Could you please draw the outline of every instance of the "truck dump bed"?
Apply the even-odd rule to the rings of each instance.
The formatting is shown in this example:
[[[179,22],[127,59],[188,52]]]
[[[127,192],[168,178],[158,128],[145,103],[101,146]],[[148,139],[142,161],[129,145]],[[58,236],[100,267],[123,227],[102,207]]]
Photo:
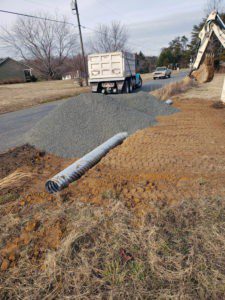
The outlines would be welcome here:
[[[114,53],[109,53],[93,54],[88,56],[89,82],[97,82],[101,81],[101,82],[113,80],[123,80],[128,77],[135,76],[136,70],[135,55],[130,53],[124,52],[112,52]]]

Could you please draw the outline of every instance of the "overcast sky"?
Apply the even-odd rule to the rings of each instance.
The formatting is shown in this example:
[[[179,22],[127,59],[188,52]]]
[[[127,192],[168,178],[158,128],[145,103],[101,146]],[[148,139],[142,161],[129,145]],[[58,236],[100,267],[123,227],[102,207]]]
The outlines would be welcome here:
[[[82,25],[93,28],[100,23],[109,23],[113,20],[119,20],[128,27],[130,38],[130,42],[129,47],[134,51],[138,51],[142,50],[146,55],[155,55],[159,54],[161,48],[166,46],[175,37],[181,35],[185,35],[189,37],[193,25],[199,23],[204,15],[204,9],[206,0],[190,0],[186,1],[180,0],[91,0],[78,0]],[[0,0],[0,9],[32,14],[39,11],[53,13],[63,14],[68,16],[71,21],[76,23],[76,17],[71,14],[70,4],[70,0]],[[16,16],[0,13],[0,25],[9,26],[16,20]],[[92,33],[88,30],[84,30],[84,37],[86,41]],[[7,54],[0,46],[0,56],[7,56]]]

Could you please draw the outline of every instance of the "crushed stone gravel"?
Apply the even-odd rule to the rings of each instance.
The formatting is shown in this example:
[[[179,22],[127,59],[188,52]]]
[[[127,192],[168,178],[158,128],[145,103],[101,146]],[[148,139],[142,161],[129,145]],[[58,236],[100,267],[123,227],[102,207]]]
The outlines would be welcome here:
[[[155,117],[159,115],[171,114],[178,110],[157,100],[152,96],[146,93],[140,93],[129,95],[106,96],[106,95],[88,93],[73,98],[63,103],[51,112],[30,130],[26,136],[26,142],[33,145],[39,149],[62,157],[69,158],[80,157],[87,153],[114,135],[120,132],[127,131],[130,135],[138,130],[156,124]]]
[[[119,99],[120,103],[127,106],[131,107],[141,112],[143,112],[152,116],[163,115],[167,115],[172,114],[179,111],[179,110],[173,107],[169,107],[163,102],[158,100],[152,95],[148,93],[144,92],[139,92],[137,93],[130,94],[112,95],[113,99]]]

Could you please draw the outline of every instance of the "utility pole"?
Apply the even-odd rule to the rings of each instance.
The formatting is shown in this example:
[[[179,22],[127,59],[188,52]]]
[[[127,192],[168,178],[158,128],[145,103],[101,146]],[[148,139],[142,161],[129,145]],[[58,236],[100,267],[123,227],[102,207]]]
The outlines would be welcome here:
[[[81,28],[79,12],[78,7],[77,0],[72,0],[72,1],[71,5],[73,14],[76,14],[77,16],[78,27],[79,31],[80,41],[82,53],[84,68],[85,74],[85,78],[86,84],[88,87],[88,72],[86,63],[84,47],[83,43],[82,32]]]

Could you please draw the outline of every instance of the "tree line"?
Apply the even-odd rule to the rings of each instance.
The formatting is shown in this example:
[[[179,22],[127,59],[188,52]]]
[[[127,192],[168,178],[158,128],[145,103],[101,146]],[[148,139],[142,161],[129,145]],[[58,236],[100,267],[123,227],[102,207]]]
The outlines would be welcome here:
[[[191,34],[191,39],[189,40],[186,36],[178,37],[174,38],[169,44],[169,46],[162,49],[157,62],[157,66],[169,66],[174,67],[178,66],[183,67],[189,67],[190,63],[194,61],[198,50],[199,45],[199,41],[200,41],[198,36],[204,25],[206,21],[205,17],[198,25],[194,25]],[[215,57],[215,66],[218,70],[219,66],[219,63],[225,59],[225,52],[223,47],[214,34],[208,46],[207,51],[213,53]],[[219,14],[225,23],[225,13]]]
[[[66,17],[53,16],[47,14],[36,14],[42,17],[42,19],[25,18],[19,17],[11,28],[2,27],[0,31],[0,40],[2,45],[7,49],[14,50],[15,56],[20,58],[20,59],[35,70],[39,77],[45,79],[61,79],[63,74],[67,72],[79,71],[80,75],[85,73],[80,51],[79,40],[77,34],[77,29],[70,25]],[[191,60],[194,60],[198,49],[199,43],[198,35],[204,24],[206,19],[204,19],[197,25],[193,26],[190,40],[185,36],[178,36],[171,41],[168,46],[162,49],[159,56],[145,56],[142,51],[136,54],[137,60],[137,68],[138,72],[145,73],[153,71],[156,66],[184,67],[188,67]],[[93,35],[86,46],[89,52],[103,52],[126,51],[132,51],[129,45],[129,32],[126,26],[119,22],[113,21],[110,25],[101,24],[96,27]],[[223,48],[214,36],[207,50],[215,53],[215,63],[217,67],[220,61],[225,59],[225,52]],[[223,0],[209,0],[207,8],[207,14],[214,8],[220,9]],[[59,20],[61,23],[48,21],[49,18]],[[225,14],[223,13],[221,17],[225,22]]]

